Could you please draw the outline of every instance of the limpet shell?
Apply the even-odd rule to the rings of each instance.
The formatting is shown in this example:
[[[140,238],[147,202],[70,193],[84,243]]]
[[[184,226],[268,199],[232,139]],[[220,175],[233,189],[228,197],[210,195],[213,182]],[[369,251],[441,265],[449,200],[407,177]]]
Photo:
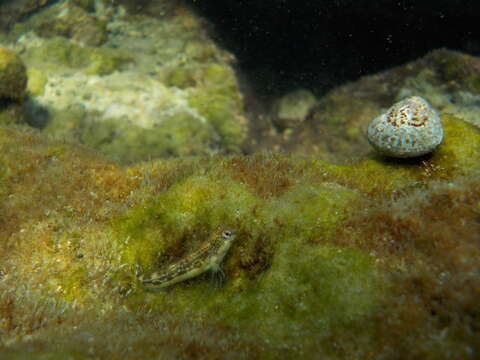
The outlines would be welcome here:
[[[367,133],[368,140],[373,147],[379,152],[387,156],[399,158],[407,158],[420,156],[431,152],[440,145],[443,139],[444,135],[443,127],[438,114],[429,104],[426,100],[418,96],[413,96],[396,103],[385,113],[373,119],[368,128]]]

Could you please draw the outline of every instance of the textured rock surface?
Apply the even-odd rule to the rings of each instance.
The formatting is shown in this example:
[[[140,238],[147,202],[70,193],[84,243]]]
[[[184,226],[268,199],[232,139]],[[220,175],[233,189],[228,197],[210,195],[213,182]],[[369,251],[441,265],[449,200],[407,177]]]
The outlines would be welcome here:
[[[25,66],[20,57],[13,51],[5,47],[0,47],[0,124],[19,124],[25,122],[25,109],[24,104],[25,92],[27,84],[27,74]]]
[[[27,77],[26,68],[22,60],[16,53],[9,49],[4,47],[0,47],[0,98],[15,100],[21,99],[24,95],[27,83]]]
[[[262,118],[257,121],[251,139],[263,139],[253,143],[250,147],[253,151],[266,148],[275,148],[301,155],[313,155],[336,161],[343,161],[359,156],[363,156],[372,151],[365,136],[369,124],[373,118],[386,111],[392,104],[410,96],[422,96],[440,113],[452,113],[468,122],[480,127],[480,58],[445,49],[434,50],[421,59],[391,69],[381,73],[363,77],[359,80],[334,89],[318,100],[318,104],[312,111],[309,118],[299,126],[287,137],[276,134],[266,123],[262,128]]]
[[[5,0],[0,3],[0,28],[5,30],[13,25],[17,21],[51,3],[55,2],[57,0]]]
[[[45,37],[64,36],[85,45],[92,46],[98,46],[104,43],[107,38],[106,27],[107,23],[98,19],[96,16],[77,6],[72,5],[67,7],[56,16],[45,17],[35,25],[34,30],[39,36]]]
[[[281,130],[292,129],[296,127],[306,119],[310,111],[314,106],[316,102],[315,96],[309,91],[305,89],[298,89],[283,96],[274,103],[272,113],[272,120],[276,127],[277,127]]]
[[[160,160],[123,168],[101,159],[85,147],[46,139],[40,134],[0,127],[0,294],[0,351],[10,357],[144,358],[315,358],[344,359],[376,357],[389,358],[401,351],[404,358],[442,358],[447,352],[452,358],[473,359],[477,356],[480,247],[479,201],[480,130],[448,114],[442,118],[446,134],[444,144],[429,157],[421,160],[388,161],[370,155],[351,165],[336,165],[321,160],[269,155]],[[228,281],[218,289],[204,275],[159,292],[147,292],[136,279],[181,259],[199,247],[219,225],[236,228],[238,237],[223,265]]]
[[[207,33],[206,24],[188,9],[175,2],[169,2],[162,17],[129,16],[122,7],[113,6],[107,1],[96,1],[93,8],[77,2],[62,1],[31,17],[28,21],[15,27],[11,37],[20,39],[9,45],[20,51],[33,77],[29,87],[31,98],[29,104],[31,124],[42,128],[44,132],[61,138],[74,139],[95,148],[111,158],[123,162],[131,162],[160,157],[222,153],[238,153],[247,135],[248,123],[243,111],[243,100],[232,65],[234,58],[215,44]]]

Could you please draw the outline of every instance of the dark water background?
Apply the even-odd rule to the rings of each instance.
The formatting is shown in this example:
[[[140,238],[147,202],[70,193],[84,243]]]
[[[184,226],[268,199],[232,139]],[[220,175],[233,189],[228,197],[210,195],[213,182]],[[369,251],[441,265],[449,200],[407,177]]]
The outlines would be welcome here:
[[[206,1],[188,0],[214,24],[219,40],[236,55],[243,72],[249,76],[260,94],[280,94],[291,88],[306,87],[320,95],[330,88],[346,81],[356,80],[360,76],[373,73],[417,59],[432,50],[444,47],[455,50],[461,50],[473,55],[480,55],[480,1],[472,0],[395,1],[389,0],[368,1],[342,0],[238,0]]]

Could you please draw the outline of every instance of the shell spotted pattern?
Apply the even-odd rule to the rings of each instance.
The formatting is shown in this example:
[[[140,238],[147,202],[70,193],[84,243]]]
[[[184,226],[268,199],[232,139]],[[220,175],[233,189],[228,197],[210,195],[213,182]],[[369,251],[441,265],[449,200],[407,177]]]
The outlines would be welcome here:
[[[414,96],[403,100],[393,105],[387,112],[372,120],[368,128],[367,136],[370,143],[376,150],[385,155],[393,157],[406,158],[420,156],[433,151],[442,142],[444,133],[440,119],[436,111],[430,106],[426,100],[418,96]]]

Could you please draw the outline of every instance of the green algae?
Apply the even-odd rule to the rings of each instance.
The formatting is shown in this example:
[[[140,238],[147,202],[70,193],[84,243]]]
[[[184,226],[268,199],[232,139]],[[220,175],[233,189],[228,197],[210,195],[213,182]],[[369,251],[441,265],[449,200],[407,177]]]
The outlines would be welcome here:
[[[450,114],[444,114],[442,118],[445,134],[445,139],[438,149],[429,155],[411,160],[397,160],[379,156],[373,153],[368,158],[351,165],[333,165],[326,163],[325,165],[341,182],[348,181],[363,191],[380,195],[395,190],[422,187],[427,182],[434,180],[445,180],[467,174],[480,168],[478,157],[480,150],[480,131],[475,127]]]
[[[87,354],[83,354],[79,351],[68,351],[63,350],[53,351],[44,351],[40,350],[33,352],[30,350],[24,350],[14,354],[8,354],[10,360],[27,360],[31,359],[40,360],[85,360],[90,358]]]
[[[27,83],[27,77],[26,68],[21,58],[13,51],[3,47],[0,47],[0,98],[4,98],[17,100],[23,98]]]
[[[191,280],[160,293],[138,291],[129,301],[133,309],[146,303],[156,309],[167,309],[176,313],[189,313],[197,319],[209,318],[239,329],[252,328],[269,338],[275,348],[286,342],[291,346],[301,339],[291,335],[299,330],[317,336],[326,336],[332,327],[349,326],[368,317],[377,306],[382,290],[373,258],[356,250],[325,245],[316,247],[308,242],[313,238],[332,236],[336,225],[343,220],[350,203],[358,199],[358,194],[335,184],[324,183],[318,186],[296,186],[281,196],[261,202],[244,186],[228,179],[216,179],[215,171],[211,176],[193,175],[173,186],[151,203],[143,204],[128,214],[126,219],[116,223],[115,228],[121,229],[119,239],[128,237],[130,246],[123,249],[132,266],[138,264],[152,272],[157,265],[164,266],[176,258],[166,256],[181,249],[180,257],[187,255],[204,241],[208,233],[219,226],[227,226],[239,229],[239,238],[225,264],[225,271],[230,275],[223,290],[215,289],[206,276]],[[239,266],[238,256],[254,258],[256,254],[244,254],[249,251],[259,252],[247,244],[256,242],[261,235],[273,246],[271,265],[266,265],[257,281],[253,281],[248,270]],[[145,252],[139,259],[139,252],[151,247],[152,253]],[[164,237],[171,237],[175,234],[173,241],[166,241]],[[150,255],[157,251],[157,260]],[[303,303],[297,304],[296,299],[303,299]]]
[[[177,66],[162,72],[160,79],[166,86],[173,87],[177,87],[183,89],[195,86],[197,82],[195,75],[196,68],[193,66]]]
[[[456,285],[443,290],[441,301],[435,301],[442,271],[454,275],[459,268],[463,274],[475,273],[467,266],[475,266],[475,256],[466,254],[476,251],[475,242],[461,246],[478,224],[478,190],[461,179],[478,173],[479,134],[477,129],[452,116],[443,116],[446,133],[445,143],[431,156],[408,162],[396,162],[374,156],[351,165],[338,165],[319,160],[267,154],[244,157],[216,157],[161,161],[139,165],[123,170],[95,161],[82,150],[64,142],[55,142],[8,128],[0,128],[0,165],[7,170],[0,178],[2,237],[9,240],[0,243],[4,250],[7,243],[16,250],[0,252],[5,271],[13,269],[25,287],[46,283],[48,290],[59,289],[56,293],[47,292],[35,295],[37,299],[56,297],[69,304],[90,300],[96,310],[90,310],[106,324],[111,325],[103,310],[128,308],[129,313],[161,319],[166,314],[176,319],[176,325],[162,327],[167,334],[186,318],[206,331],[219,328],[227,334],[258,345],[260,354],[265,358],[325,355],[341,359],[385,351],[379,344],[398,349],[406,338],[417,350],[409,323],[413,322],[423,333],[439,335],[446,326],[462,333],[456,324],[441,325],[432,312],[442,308],[441,302],[462,301],[470,296],[471,286],[456,300],[449,297]],[[206,274],[158,292],[148,292],[138,283],[137,276],[157,271],[195,251],[219,225],[235,228],[239,234],[223,265],[227,278],[223,287],[217,289]],[[469,316],[460,305],[455,303],[448,314]],[[441,204],[459,214],[446,222]],[[459,242],[449,246],[448,233]],[[0,303],[0,315],[9,312]],[[459,344],[459,340],[448,335],[452,344]],[[345,350],[336,352],[337,344]]]
[[[247,135],[246,122],[240,115],[243,107],[242,100],[234,74],[231,68],[217,64],[210,64],[204,68],[198,76],[201,80],[201,86],[189,89],[189,104],[199,112],[212,126],[221,137],[225,147],[228,150],[238,152],[240,144],[242,144]]]
[[[276,101],[273,105],[272,113],[273,117],[272,121],[280,130],[284,130],[288,128],[294,128],[304,121],[312,108],[313,108],[317,101],[314,95],[309,90],[303,89],[299,89],[286,94]]]
[[[265,274],[256,281],[244,280],[240,284],[237,278],[235,284],[219,290],[207,281],[192,281],[161,293],[150,293],[131,299],[140,305],[147,303],[155,309],[167,309],[175,313],[186,313],[201,321],[205,319],[218,322],[243,332],[246,339],[253,339],[258,336],[268,340],[269,347],[273,349],[283,349],[283,355],[288,357],[295,356],[294,348],[299,347],[308,352],[320,343],[326,343],[328,336],[334,331],[355,332],[369,328],[366,324],[374,314],[381,302],[385,288],[384,282],[380,279],[374,258],[357,250],[326,245],[322,246],[312,246],[289,238],[277,247],[272,265]],[[247,336],[250,331],[254,337]]]
[[[296,329],[302,329],[307,332],[297,333],[297,339],[291,339],[292,344],[305,336],[311,341],[315,341],[317,336],[321,338],[330,332],[332,327],[347,326],[357,321],[366,320],[373,312],[378,304],[381,287],[377,277],[374,258],[357,250],[326,245],[320,246],[299,245],[293,238],[280,245],[270,270],[261,281],[256,296],[260,313],[264,311],[270,313],[269,319],[277,324],[262,325],[258,321],[255,326],[264,327],[263,332],[277,332],[278,340],[284,341],[290,337],[295,337]],[[248,311],[248,305],[243,310]]]
[[[166,116],[157,124],[153,127],[144,127],[128,123],[122,118],[103,118],[98,112],[85,110],[84,106],[76,106],[53,112],[43,132],[56,137],[79,141],[101,152],[110,158],[125,163],[130,163],[149,158],[161,157],[165,158],[172,157],[197,155],[201,154],[205,155],[216,151],[218,136],[208,123],[204,122],[201,118],[185,112],[179,112]]]
[[[7,101],[3,104],[1,99],[0,102],[0,124],[6,125],[19,124],[25,124],[25,111],[22,103],[13,102]]]
[[[447,114],[442,117],[445,133],[445,138],[444,142],[434,154],[432,161],[434,165],[444,169],[446,173],[453,175],[466,174],[472,171],[476,171],[480,168],[480,164],[477,157],[480,153],[480,130],[476,127],[466,122],[451,114]]]
[[[88,75],[106,75],[121,69],[124,65],[131,61],[131,57],[120,50],[108,48],[96,48],[85,46],[80,46],[63,37],[54,37],[44,40],[41,46],[29,48],[25,55],[29,63],[37,64],[43,68],[53,70],[59,66],[77,69],[83,69]]]
[[[68,37],[85,45],[94,46],[98,46],[104,43],[107,38],[107,24],[105,20],[100,20],[95,16],[87,12],[81,7],[70,5],[62,16],[53,17],[52,16],[40,19],[33,29],[39,36],[47,38],[58,36]]]
[[[27,71],[28,76],[28,80],[27,89],[30,94],[35,97],[40,96],[44,94],[45,87],[48,81],[48,77],[45,73],[38,69],[30,67]]]
[[[241,218],[247,217],[255,203],[255,198],[246,188],[227,179],[216,180],[203,175],[196,175],[176,184],[152,201],[143,203],[129,211],[125,218],[115,222],[113,227],[118,234],[119,241],[126,243],[122,247],[122,260],[131,266],[138,265],[150,270],[158,259],[162,257],[167,250],[180,245],[192,251],[201,241],[205,241],[205,235],[219,227],[237,227]]]
[[[127,163],[151,157],[189,156],[190,155],[207,154],[214,149],[216,137],[209,125],[188,113],[182,112],[163,119],[158,125],[152,128],[146,128],[126,123],[120,119],[103,119],[93,122],[87,123],[81,134],[82,142],[108,155],[112,158]]]
[[[285,228],[287,232],[300,238],[309,238],[321,236],[327,238],[332,235],[336,228],[342,220],[346,218],[346,213],[353,203],[361,197],[359,193],[334,183],[325,182],[314,186],[304,186],[306,185],[295,186],[280,197],[275,198],[268,202],[264,209],[265,217],[271,219],[272,222]]]
[[[478,59],[472,56],[465,54],[443,50],[441,50],[432,54],[432,58],[437,64],[441,75],[445,81],[454,81],[459,83],[466,88],[466,89],[475,93],[480,93],[480,75],[477,70],[479,63]]]

